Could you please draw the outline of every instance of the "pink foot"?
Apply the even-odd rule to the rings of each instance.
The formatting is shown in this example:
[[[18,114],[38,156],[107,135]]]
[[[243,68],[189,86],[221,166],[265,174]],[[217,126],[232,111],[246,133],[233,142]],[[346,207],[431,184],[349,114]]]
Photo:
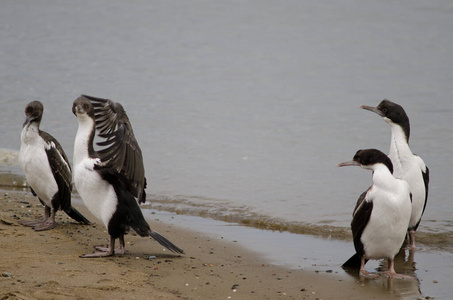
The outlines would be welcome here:
[[[388,277],[389,278],[393,278],[409,280],[416,280],[416,278],[412,276],[408,275],[399,274],[395,272],[389,271],[383,271],[385,272],[381,272],[379,275]]]
[[[371,273],[365,270],[361,270],[359,274],[364,277],[366,278],[370,278],[370,279],[379,277],[379,274],[375,273]]]
[[[116,254],[123,255],[125,252],[124,248],[120,248],[122,247],[118,248],[115,248],[114,250],[114,254]],[[110,252],[110,248],[106,247],[102,247],[96,246],[95,249],[100,251],[103,252]]]
[[[29,227],[33,227],[39,224],[44,222],[44,220],[33,221],[29,221],[21,220],[23,221],[18,221],[19,224]]]
[[[36,231],[43,231],[53,229],[55,226],[55,222],[50,219],[47,220],[36,225],[32,228]]]
[[[93,252],[95,253],[85,254],[81,255],[80,258],[90,258],[103,257],[107,257],[115,255],[113,254],[115,253],[105,252]]]

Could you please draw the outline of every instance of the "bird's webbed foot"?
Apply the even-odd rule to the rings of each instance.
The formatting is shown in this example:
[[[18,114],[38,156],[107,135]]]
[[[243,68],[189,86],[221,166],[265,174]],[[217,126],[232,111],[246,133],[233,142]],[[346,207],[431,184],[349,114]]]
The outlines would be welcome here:
[[[39,223],[32,227],[36,231],[42,231],[49,230],[54,228],[56,224],[54,220],[50,219],[48,219],[44,221]]]
[[[380,274],[374,273],[369,272],[365,270],[360,270],[360,276],[371,279],[379,277]]]
[[[409,280],[416,280],[416,278],[412,276],[408,275],[400,274],[393,271],[384,271],[379,274],[380,276],[384,276],[389,278],[393,278]]]
[[[33,227],[39,224],[44,222],[43,220],[31,221],[22,220],[17,222],[20,224],[28,227]]]
[[[96,252],[87,254],[83,254],[79,257],[84,258],[90,258],[103,257],[107,257],[115,255],[113,251],[103,251],[101,252]]]
[[[120,254],[121,255],[125,253],[124,246],[124,237],[122,236],[118,239],[120,240],[120,244],[119,248],[115,249],[115,238],[110,237],[110,240],[109,247],[101,247],[97,246],[94,248],[100,252],[96,252],[88,254],[84,254],[79,257],[84,258],[103,257],[107,257],[112,256],[116,254]]]
[[[125,251],[124,247],[120,247],[122,246],[119,247],[114,249],[113,254],[117,254],[122,255],[126,252]],[[110,252],[110,248],[108,247],[104,247],[96,246],[95,249],[100,251],[103,252]]]

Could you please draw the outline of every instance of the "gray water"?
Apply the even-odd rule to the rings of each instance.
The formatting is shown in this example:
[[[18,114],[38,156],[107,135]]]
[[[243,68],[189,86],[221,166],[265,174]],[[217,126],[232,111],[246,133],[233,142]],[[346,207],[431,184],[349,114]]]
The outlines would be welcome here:
[[[1,1],[0,6],[0,148],[19,150],[25,104],[37,98],[44,103],[45,112],[41,128],[51,133],[60,141],[71,161],[77,122],[71,111],[72,101],[82,93],[121,102],[126,109],[143,152],[148,183],[147,191],[152,208],[281,230],[325,236],[348,229],[356,199],[371,183],[371,173],[359,168],[337,168],[336,164],[351,159],[357,149],[376,148],[388,152],[391,129],[376,115],[358,108],[360,104],[375,105],[387,98],[402,105],[411,119],[411,149],[423,158],[431,172],[429,202],[419,230],[421,242],[431,247],[451,251],[453,227],[450,195],[453,99],[453,34],[453,2],[447,1],[136,1]],[[21,172],[16,166],[3,164],[3,172]]]

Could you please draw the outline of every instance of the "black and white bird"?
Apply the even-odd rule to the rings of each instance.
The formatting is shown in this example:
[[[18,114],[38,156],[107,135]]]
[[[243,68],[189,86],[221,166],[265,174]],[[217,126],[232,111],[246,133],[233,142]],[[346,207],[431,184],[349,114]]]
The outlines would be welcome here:
[[[367,277],[374,277],[378,275],[366,271],[365,266],[366,260],[384,258],[388,260],[388,271],[380,273],[389,277],[406,278],[413,278],[407,275],[397,274],[394,269],[394,257],[399,251],[404,241],[411,214],[411,197],[408,183],[404,180],[395,178],[392,174],[393,166],[389,158],[379,150],[374,149],[358,150],[352,161],[341,163],[338,167],[349,166],[359,166],[365,169],[372,170],[372,186],[360,196],[353,213],[353,219],[351,223],[354,245],[356,252],[343,266],[356,264],[360,261],[360,275]]]
[[[142,154],[133,132],[128,118],[121,104],[105,99],[82,95],[74,101],[72,110],[78,120],[78,129],[75,140],[74,149],[74,179],[75,185],[83,201],[92,214],[101,220],[106,227],[110,236],[109,248],[96,247],[100,252],[82,255],[81,257],[101,257],[124,253],[124,236],[131,228],[141,236],[149,236],[174,253],[183,253],[183,251],[164,237],[151,229],[145,220],[138,203],[145,200],[146,181],[144,171]],[[98,136],[106,140],[97,144],[106,148],[96,151],[93,146],[96,128],[99,132]],[[115,249],[115,239],[119,239],[119,248]]]
[[[39,101],[33,101],[28,104],[25,109],[26,120],[23,125],[23,129],[21,133],[21,145],[19,155],[19,161],[24,174],[33,194],[38,197],[40,201],[45,207],[44,220],[34,221],[20,221],[21,224],[32,227],[38,231],[51,229],[55,227],[55,216],[57,211],[61,210],[65,211],[67,215],[82,224],[91,224],[88,220],[74,208],[71,205],[71,194],[72,188],[71,181],[72,177],[71,170],[67,157],[59,143],[53,136],[39,129],[44,109],[43,104]]]
[[[394,177],[406,180],[409,184],[412,195],[412,204],[411,217],[408,229],[409,242],[411,250],[415,248],[415,232],[419,225],[427,204],[429,177],[429,170],[422,159],[418,156],[413,154],[409,146],[410,128],[409,118],[403,108],[397,104],[385,99],[377,107],[373,107],[362,105],[361,108],[374,112],[383,118],[391,126],[391,138],[389,155],[394,167]]]

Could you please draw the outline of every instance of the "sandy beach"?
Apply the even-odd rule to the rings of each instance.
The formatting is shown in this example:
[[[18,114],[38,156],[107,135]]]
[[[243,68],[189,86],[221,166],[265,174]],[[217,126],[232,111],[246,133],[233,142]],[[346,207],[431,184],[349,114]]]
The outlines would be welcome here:
[[[259,255],[239,247],[234,243],[214,239],[201,233],[192,232],[155,220],[148,220],[154,229],[167,237],[185,250],[185,256],[174,255],[163,249],[156,241],[130,234],[126,238],[126,254],[109,258],[81,259],[80,254],[92,252],[94,245],[105,244],[108,240],[106,229],[81,205],[76,207],[92,221],[93,225],[77,225],[62,212],[58,213],[58,226],[50,231],[38,232],[18,224],[18,219],[29,219],[40,217],[43,211],[36,198],[25,192],[2,191],[0,199],[0,234],[1,240],[0,255],[1,259],[0,272],[0,299],[268,299],[389,299],[390,295],[381,295],[370,290],[359,282],[345,282],[334,274],[288,269],[266,263]]]

